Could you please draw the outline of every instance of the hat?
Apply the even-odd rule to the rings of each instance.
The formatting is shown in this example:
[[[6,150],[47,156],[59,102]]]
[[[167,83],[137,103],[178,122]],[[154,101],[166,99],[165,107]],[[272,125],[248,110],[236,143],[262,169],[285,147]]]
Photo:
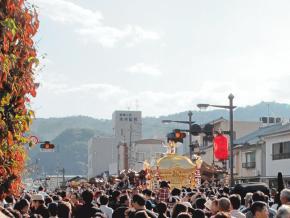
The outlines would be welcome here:
[[[32,201],[44,201],[44,199],[43,195],[39,194],[35,194],[33,195],[32,196]]]

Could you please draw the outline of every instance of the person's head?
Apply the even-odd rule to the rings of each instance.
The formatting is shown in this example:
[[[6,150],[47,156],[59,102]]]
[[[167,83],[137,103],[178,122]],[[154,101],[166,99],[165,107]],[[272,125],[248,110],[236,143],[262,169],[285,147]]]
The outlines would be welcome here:
[[[152,195],[152,191],[148,189],[144,189],[146,190],[143,190],[142,194],[144,195],[146,199],[150,199]]]
[[[44,202],[44,198],[43,195],[39,194],[34,194],[32,197],[32,206],[37,209],[39,206],[43,205],[45,201]]]
[[[48,206],[48,209],[50,216],[56,216],[57,214],[58,208],[58,204],[54,202],[52,204],[51,202]]]
[[[247,193],[245,197],[244,198],[245,202],[245,206],[247,207],[251,207],[250,206],[252,202],[252,199],[253,193],[249,193],[251,192]]]
[[[219,210],[218,203],[219,202],[218,199],[216,199],[212,201],[210,210],[213,215],[217,214]]]
[[[8,195],[5,197],[5,201],[9,204],[14,204],[15,200],[13,195]]]
[[[106,195],[101,195],[100,198],[100,205],[107,205],[109,201],[109,197]]]
[[[253,193],[252,200],[254,202],[259,201],[266,202],[265,194],[264,193],[260,191],[257,191]]]
[[[185,212],[181,212],[183,213],[178,214],[177,218],[191,218],[192,217],[189,213]]]
[[[237,210],[240,208],[241,204],[241,199],[240,195],[236,194],[234,194],[230,196],[229,199],[231,203],[232,209]]]
[[[282,190],[280,196],[280,200],[282,204],[286,204],[287,202],[290,203],[290,189],[285,188],[285,189]]]
[[[43,186],[39,186],[38,191],[44,191],[44,187]]]
[[[161,202],[157,204],[156,209],[159,215],[160,214],[165,214],[167,210],[167,204],[165,202]]]
[[[57,214],[59,218],[70,218],[71,212],[71,207],[69,203],[67,202],[61,201],[63,202],[59,202],[58,205]]]
[[[206,199],[204,198],[199,198],[195,200],[197,201],[195,203],[196,209],[205,209],[205,207]]]
[[[165,181],[161,181],[160,184],[160,188],[169,188],[169,186],[167,182]]]
[[[172,213],[172,218],[177,218],[178,215],[183,212],[187,212],[188,208],[187,210],[186,204],[185,206],[183,203],[176,203],[173,208]]]
[[[121,193],[121,192],[117,190],[113,192],[112,193],[112,199],[118,201],[120,197]]]
[[[79,194],[74,192],[74,193],[71,194],[70,198],[72,203],[74,203],[74,204],[78,202],[80,197],[79,198]]]
[[[127,208],[130,204],[130,199],[128,195],[123,195],[120,197],[120,201],[119,201],[121,205],[127,206]]]
[[[195,209],[194,211],[193,209],[192,216],[192,217],[205,218],[205,214],[203,210],[199,209]]]
[[[132,199],[132,206],[136,209],[144,208],[145,206],[146,201],[144,196],[140,194],[135,194]]]
[[[85,203],[86,204],[90,204],[93,200],[94,195],[92,191],[88,190],[86,190],[81,194],[83,195],[81,195],[83,200]]]
[[[46,196],[48,197],[45,197],[45,205],[48,206],[49,204],[53,202],[53,200],[50,196]]]
[[[286,205],[283,205],[278,209],[277,214],[275,218],[290,218],[290,206]]]
[[[251,206],[251,211],[253,215],[253,217],[258,218],[268,218],[269,214],[268,210],[267,205],[265,202],[261,201],[255,201]]]
[[[14,207],[14,209],[19,211],[23,214],[28,213],[29,208],[30,204],[28,200],[24,199],[22,199],[16,203]]]
[[[231,204],[230,200],[227,198],[223,197],[219,199],[218,204],[219,212],[230,212]]]
[[[230,214],[225,212],[221,212],[217,213],[214,217],[215,218],[231,218]]]
[[[176,188],[175,188],[171,191],[171,195],[174,196],[178,196],[178,198],[181,194],[181,190]]]

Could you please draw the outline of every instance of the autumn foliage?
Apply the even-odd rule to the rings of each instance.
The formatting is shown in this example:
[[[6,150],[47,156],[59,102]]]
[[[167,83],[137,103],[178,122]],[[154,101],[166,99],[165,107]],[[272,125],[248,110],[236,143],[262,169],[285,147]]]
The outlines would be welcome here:
[[[7,193],[18,193],[21,187],[21,176],[24,169],[26,158],[26,150],[25,146],[29,141],[25,133],[29,130],[34,113],[29,108],[30,97],[35,97],[37,87],[34,81],[34,74],[35,68],[38,63],[37,54],[34,44],[33,37],[37,32],[39,25],[37,14],[34,8],[22,0],[0,0],[0,197]]]

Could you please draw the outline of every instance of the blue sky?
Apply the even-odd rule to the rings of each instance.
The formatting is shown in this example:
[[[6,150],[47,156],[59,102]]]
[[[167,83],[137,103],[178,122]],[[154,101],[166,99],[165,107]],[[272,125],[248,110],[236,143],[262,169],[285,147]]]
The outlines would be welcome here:
[[[215,104],[226,104],[228,93],[234,93],[236,105],[241,106],[254,104],[263,101],[289,102],[288,85],[290,81],[290,2],[286,0],[277,1],[257,0],[186,0],[182,1],[172,0],[124,0],[120,1],[106,0],[28,0],[38,6],[41,24],[39,32],[36,38],[39,54],[48,54],[42,62],[43,70],[37,73],[36,79],[41,83],[38,94],[32,105],[36,112],[37,117],[58,117],[74,115],[87,115],[99,118],[110,118],[113,111],[117,109],[141,109],[144,116],[156,116],[169,114],[196,108],[196,103],[205,102]]]

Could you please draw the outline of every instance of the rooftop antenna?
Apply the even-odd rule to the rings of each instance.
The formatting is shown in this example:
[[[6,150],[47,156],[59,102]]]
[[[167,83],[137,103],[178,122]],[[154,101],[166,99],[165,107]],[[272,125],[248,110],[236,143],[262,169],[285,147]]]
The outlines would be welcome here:
[[[139,109],[139,102],[137,98],[135,101],[136,111],[140,110]]]
[[[268,117],[270,117],[270,104],[268,102],[267,107],[268,113]]]

